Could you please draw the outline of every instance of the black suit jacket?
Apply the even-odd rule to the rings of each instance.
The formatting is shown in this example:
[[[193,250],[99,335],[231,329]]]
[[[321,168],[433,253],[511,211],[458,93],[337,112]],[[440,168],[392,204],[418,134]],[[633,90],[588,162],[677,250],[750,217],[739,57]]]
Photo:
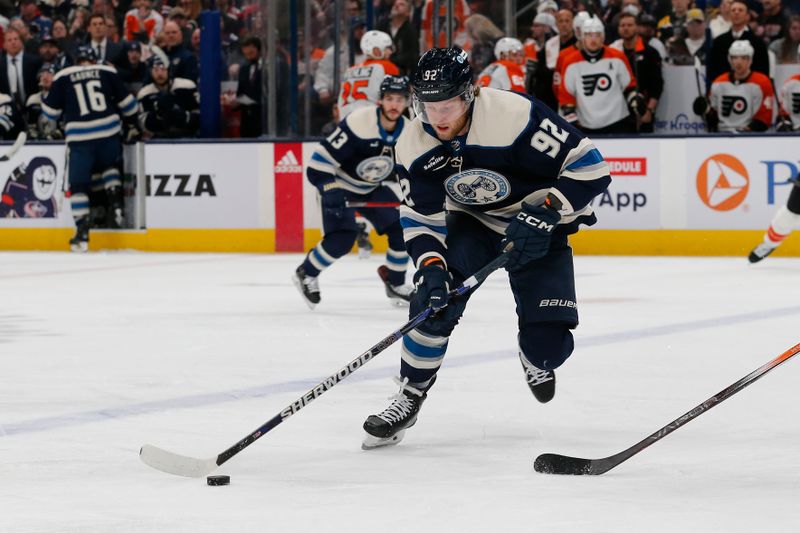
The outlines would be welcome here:
[[[25,53],[21,64],[23,84],[26,98],[31,95],[39,91],[38,82],[38,72],[41,66],[42,62],[39,56]],[[8,77],[8,57],[5,52],[0,55],[0,93],[11,94],[11,90]]]
[[[109,40],[106,40],[104,55],[104,62],[118,68],[123,68],[127,63],[127,55],[124,50],[123,46],[118,43],[115,43]],[[95,49],[95,45],[89,37],[85,44]]]

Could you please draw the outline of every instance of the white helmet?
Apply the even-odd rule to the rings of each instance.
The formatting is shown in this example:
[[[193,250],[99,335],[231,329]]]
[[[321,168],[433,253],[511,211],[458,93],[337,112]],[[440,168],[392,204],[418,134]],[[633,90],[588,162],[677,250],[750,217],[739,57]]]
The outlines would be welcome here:
[[[745,40],[735,40],[731,45],[728,52],[728,58],[746,56],[752,58],[754,54],[754,49],[752,45],[749,41]]]
[[[555,18],[552,14],[548,13],[538,13],[534,19],[533,25],[543,25],[548,27],[551,31],[556,33],[558,32]]]
[[[573,30],[577,38],[580,38],[581,28],[582,30],[583,23],[591,18],[588,12],[584,11],[580,11],[574,16],[573,21]]]
[[[360,41],[360,46],[363,53],[370,57],[377,59],[382,59],[388,56],[385,51],[393,49],[393,42],[391,37],[385,32],[375,30],[371,30],[364,33]],[[377,56],[373,53],[375,48],[378,48],[381,52],[379,56]]]
[[[604,34],[604,26],[601,20],[595,16],[585,20],[581,26],[581,36],[582,36],[588,33],[597,33]]]
[[[501,54],[508,54],[516,52],[523,52],[523,47],[522,42],[515,38],[503,37],[497,41],[494,50],[494,54],[497,59],[501,59]]]

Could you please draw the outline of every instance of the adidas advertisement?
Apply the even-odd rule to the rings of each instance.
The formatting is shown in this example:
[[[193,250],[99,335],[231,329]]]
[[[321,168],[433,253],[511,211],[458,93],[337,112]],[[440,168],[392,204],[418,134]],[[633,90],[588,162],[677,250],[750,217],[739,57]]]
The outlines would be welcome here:
[[[784,204],[800,167],[800,159],[797,155],[797,138],[777,137],[771,139],[719,138],[707,139],[702,143],[686,143],[688,227],[694,229],[761,229],[768,223],[778,206]]]

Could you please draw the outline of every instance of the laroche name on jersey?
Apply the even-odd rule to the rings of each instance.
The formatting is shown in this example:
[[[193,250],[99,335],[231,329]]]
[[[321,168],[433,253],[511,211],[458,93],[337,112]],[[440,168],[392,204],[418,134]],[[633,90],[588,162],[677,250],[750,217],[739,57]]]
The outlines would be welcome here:
[[[335,181],[340,188],[358,194],[366,194],[373,191],[385,180],[394,175],[394,147],[407,122],[404,117],[400,116],[395,130],[391,133],[384,131],[380,124],[379,115],[381,111],[379,107],[372,106],[355,111],[346,117],[329,137],[322,141],[313,154],[308,167],[307,174],[311,183],[318,187],[322,184]]]
[[[400,211],[407,248],[417,267],[427,258],[435,256],[446,262],[446,233],[445,210],[467,213],[497,233],[504,233],[510,219],[520,211],[522,202],[541,204],[549,192],[563,202],[561,224],[567,225],[569,232],[577,231],[578,223],[593,224],[597,221],[589,202],[605,190],[610,182],[608,166],[592,142],[576,129],[565,123],[545,105],[531,98],[516,93],[484,88],[475,99],[468,135],[448,142],[439,141],[430,126],[415,118],[406,128],[397,145],[397,169],[405,199]]]

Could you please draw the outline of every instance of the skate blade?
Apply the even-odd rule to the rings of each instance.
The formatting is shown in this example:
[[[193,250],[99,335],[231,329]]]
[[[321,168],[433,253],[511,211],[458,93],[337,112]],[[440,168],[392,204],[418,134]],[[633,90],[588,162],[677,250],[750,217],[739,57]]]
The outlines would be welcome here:
[[[71,251],[75,253],[84,253],[88,252],[88,243],[82,242],[81,243],[75,244],[71,244],[70,247]]]
[[[390,438],[380,438],[367,434],[366,435],[362,443],[362,450],[370,450],[383,447],[395,445],[401,442],[404,436],[406,430],[404,428]]]
[[[296,275],[292,275],[292,281],[296,288],[300,294],[302,299],[311,310],[314,310],[317,305],[307,299],[304,294],[302,284],[300,280]]]

